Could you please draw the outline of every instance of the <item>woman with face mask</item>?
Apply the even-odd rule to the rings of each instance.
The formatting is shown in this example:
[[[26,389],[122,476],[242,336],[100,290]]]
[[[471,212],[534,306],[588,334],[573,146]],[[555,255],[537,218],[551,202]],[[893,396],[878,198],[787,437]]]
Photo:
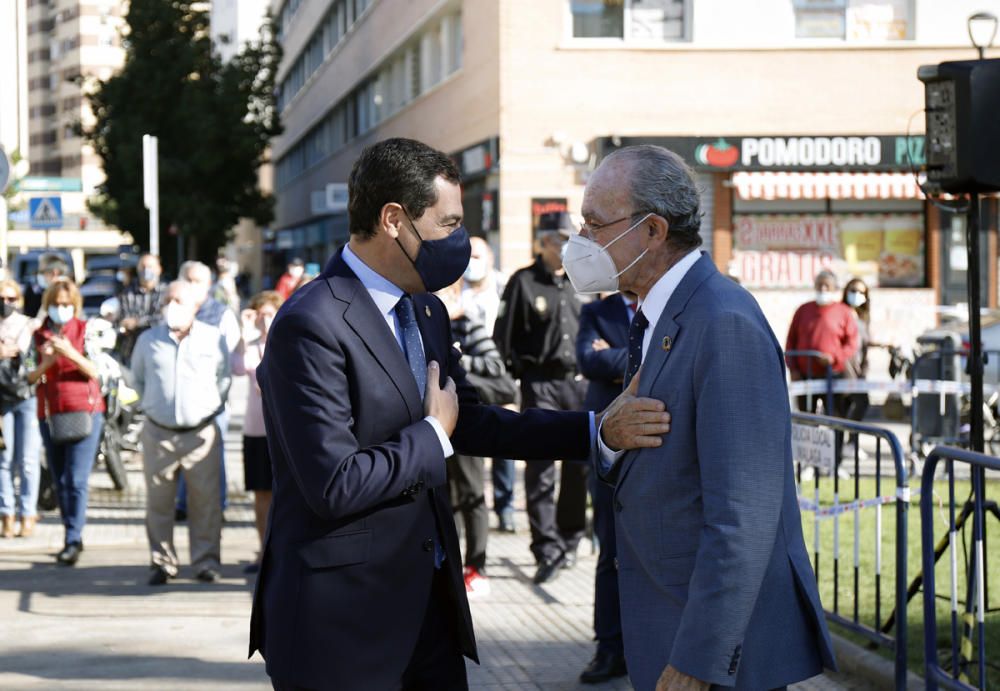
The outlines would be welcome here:
[[[281,294],[275,291],[265,291],[251,298],[249,309],[243,312],[243,335],[232,357],[232,374],[236,376],[247,375],[250,380],[250,388],[244,420],[243,455],[245,488],[254,493],[254,505],[256,526],[262,545],[272,493],[272,473],[265,432],[261,391],[256,379],[256,370],[262,359],[270,327],[283,301]],[[257,559],[245,569],[245,573],[255,573],[259,568],[259,554]]]
[[[843,303],[851,308],[856,318],[859,342],[859,346],[854,356],[849,359],[845,368],[845,377],[860,380],[866,380],[868,369],[868,350],[871,345],[870,328],[870,299],[869,288],[861,278],[853,278],[845,286],[842,298]],[[858,421],[863,419],[870,403],[868,394],[863,392],[839,396],[835,404],[838,416]]]
[[[28,359],[34,326],[33,321],[21,312],[23,301],[20,286],[13,280],[0,281],[0,366],[0,413],[2,417],[4,448],[0,457],[0,537],[28,537],[33,534],[36,522],[40,471],[40,441],[34,392],[27,380]],[[15,532],[16,521],[20,525]]]
[[[56,490],[65,531],[65,546],[56,557],[59,564],[70,566],[76,563],[83,549],[82,533],[85,525],[88,497],[88,482],[102,430],[104,402],[100,392],[97,366],[85,353],[85,322],[78,317],[82,308],[82,299],[78,288],[69,278],[62,278],[53,282],[46,290],[42,298],[43,323],[34,336],[33,343],[35,367],[28,374],[28,383],[37,384],[38,414],[41,434]]]

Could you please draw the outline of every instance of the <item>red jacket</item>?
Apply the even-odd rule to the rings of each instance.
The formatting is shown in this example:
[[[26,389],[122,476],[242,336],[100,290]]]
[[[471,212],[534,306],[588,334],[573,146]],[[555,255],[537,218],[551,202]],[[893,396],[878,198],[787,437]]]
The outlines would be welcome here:
[[[37,387],[38,413],[40,421],[46,418],[46,402],[50,414],[81,411],[96,412],[104,412],[105,406],[100,390],[99,382],[95,379],[90,379],[82,372],[66,357],[59,356],[54,365],[47,370]],[[86,323],[82,320],[75,318],[64,324],[60,332],[80,353],[85,353],[84,342]],[[48,317],[34,335],[35,349],[40,350],[54,334],[52,321]]]
[[[800,306],[795,313],[789,331],[786,344],[786,351],[799,350],[817,350],[832,357],[832,369],[835,374],[843,373],[847,363],[858,349],[859,343],[858,332],[855,313],[851,307],[841,302],[820,306],[815,300]],[[801,357],[788,358],[789,370],[804,376],[817,378],[825,375],[826,369],[817,358]]]

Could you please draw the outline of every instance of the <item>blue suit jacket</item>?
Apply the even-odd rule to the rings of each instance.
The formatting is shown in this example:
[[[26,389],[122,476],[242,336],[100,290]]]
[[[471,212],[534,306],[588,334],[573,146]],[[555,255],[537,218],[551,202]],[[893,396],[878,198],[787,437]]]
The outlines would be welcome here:
[[[755,300],[747,291],[719,273],[704,253],[681,281],[657,323],[641,370],[638,394],[663,400],[672,416],[672,428],[661,447],[627,453],[611,471],[617,485],[614,499],[624,640],[629,673],[637,691],[651,691],[666,665],[713,684],[756,691],[783,686],[812,676],[835,663],[814,576],[803,541],[791,459],[790,414],[781,348]]]
[[[628,310],[620,294],[616,294],[582,306],[576,346],[578,369],[589,381],[584,407],[588,410],[603,410],[622,392],[624,375],[627,365],[628,326],[629,322]],[[604,350],[594,350],[591,343],[598,339],[604,339],[611,347]]]
[[[438,438],[424,416],[423,404],[405,356],[366,289],[337,254],[320,277],[298,291],[281,307],[270,332],[264,358],[258,370],[274,478],[273,495],[251,621],[250,654],[260,649],[271,677],[308,688],[345,690],[395,688],[414,650],[429,599],[434,571],[433,539],[440,533],[448,557],[443,566],[449,583],[454,629],[462,653],[476,660],[476,649],[461,571],[461,556],[447,491],[445,458]],[[460,400],[459,421],[452,440],[457,452],[470,455],[539,459],[588,456],[591,430],[587,414],[534,410],[518,415],[500,408],[480,406],[453,349],[448,314],[436,296],[416,295],[414,301],[427,359],[440,362],[442,383],[450,376],[456,381]]]

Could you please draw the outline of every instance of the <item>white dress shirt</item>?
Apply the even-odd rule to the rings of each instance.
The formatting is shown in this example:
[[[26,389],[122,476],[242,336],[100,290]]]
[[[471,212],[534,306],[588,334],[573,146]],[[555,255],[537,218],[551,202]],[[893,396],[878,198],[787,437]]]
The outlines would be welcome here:
[[[395,308],[400,299],[404,295],[404,291],[363,262],[351,249],[349,245],[344,245],[342,256],[345,262],[358,278],[374,301],[405,357],[405,349],[399,322]],[[454,454],[454,449],[440,422],[434,416],[427,416],[423,419],[432,425],[437,435],[446,458]],[[420,341],[423,345],[422,333]]]
[[[639,301],[639,308],[648,321],[648,325],[643,336],[642,355],[642,361],[644,361],[654,332],[665,308],[682,279],[700,258],[702,250],[696,249],[686,255],[665,273],[653,286],[644,299]],[[604,442],[599,432],[598,441],[603,469],[606,473],[625,452],[624,450],[616,451],[611,450]]]

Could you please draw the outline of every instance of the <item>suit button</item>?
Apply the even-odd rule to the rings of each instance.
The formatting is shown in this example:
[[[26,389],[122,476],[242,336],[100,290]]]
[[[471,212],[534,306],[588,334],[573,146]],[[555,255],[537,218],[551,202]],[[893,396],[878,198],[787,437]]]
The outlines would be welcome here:
[[[624,507],[623,506],[620,501],[616,500],[615,499],[614,507],[616,512],[622,512]]]
[[[434,547],[434,542],[432,538],[428,538],[423,542],[422,547],[425,552],[429,552],[433,551]]]

